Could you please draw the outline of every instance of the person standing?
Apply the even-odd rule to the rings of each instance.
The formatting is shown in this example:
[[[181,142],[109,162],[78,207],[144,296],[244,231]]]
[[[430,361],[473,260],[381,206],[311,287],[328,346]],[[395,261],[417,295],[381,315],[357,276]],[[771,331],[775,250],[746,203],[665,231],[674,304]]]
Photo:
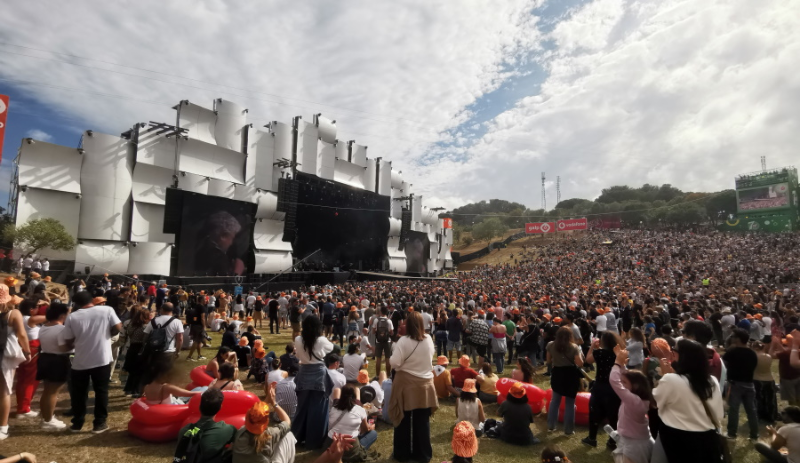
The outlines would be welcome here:
[[[38,310],[34,299],[26,299],[21,302],[19,306],[19,310],[22,315],[32,357],[31,360],[24,362],[17,367],[16,377],[17,417],[36,417],[39,413],[31,410],[31,404],[33,396],[40,382],[36,380],[37,374],[38,361],[40,350],[40,343],[39,339],[40,325],[46,321],[45,315],[38,315]]]
[[[417,462],[426,463],[432,459],[430,416],[438,407],[438,401],[434,384],[432,359],[435,349],[432,339],[424,332],[422,316],[417,312],[410,312],[406,321],[407,334],[403,336],[395,343],[390,361],[395,370],[392,393],[388,406],[390,418],[395,427],[393,444],[394,458],[399,461],[413,460]]]
[[[175,359],[179,354],[179,350],[183,342],[183,323],[173,314],[174,308],[173,303],[167,302],[162,304],[161,309],[161,315],[155,318],[145,327],[144,332],[146,336],[150,337],[156,330],[161,329],[165,330],[166,337],[164,346],[155,352],[145,352],[150,355],[147,362],[161,362],[165,363],[171,367]],[[148,350],[154,344],[147,338],[146,342]]]
[[[124,339],[123,343],[129,343],[124,365],[123,370],[127,372],[128,376],[123,391],[126,396],[140,397],[142,389],[142,379],[145,362],[143,355],[145,336],[144,331],[150,320],[150,312],[141,307],[134,307],[132,317],[123,323],[123,331],[122,335]]]
[[[300,365],[295,381],[296,385],[297,407],[292,423],[292,431],[299,443],[304,443],[306,449],[316,449],[321,447],[326,437],[329,408],[329,398],[332,391],[332,383],[327,373],[323,359],[332,351],[334,346],[323,334],[321,321],[317,317],[312,315],[303,320],[301,334],[294,339],[294,345]]]
[[[270,334],[280,334],[280,329],[279,310],[280,304],[279,300],[273,297],[268,303],[268,314],[269,318]]]
[[[44,258],[41,262],[41,269],[43,277],[45,277],[49,276],[50,267],[50,263],[48,259]]]
[[[41,351],[36,379],[44,383],[43,391],[40,400],[40,405],[42,420],[42,429],[47,430],[65,430],[67,425],[55,417],[55,411],[59,390],[67,383],[70,367],[70,353],[65,352],[58,344],[58,336],[64,328],[63,324],[69,314],[69,309],[65,303],[53,302],[47,310],[46,323],[40,329],[39,336],[41,347]]]
[[[9,435],[8,421],[10,409],[10,402],[15,372],[19,364],[31,359],[30,349],[22,316],[16,308],[16,304],[21,300],[17,297],[10,296],[7,285],[0,284],[0,330],[5,330],[7,339],[5,348],[0,353],[2,375],[0,375],[0,441],[7,439]],[[8,354],[13,351],[14,357]]]
[[[727,377],[730,387],[728,401],[729,405],[727,431],[729,439],[735,439],[739,423],[739,407],[743,404],[747,416],[750,429],[750,441],[757,441],[759,433],[758,424],[758,416],[756,410],[756,396],[754,382],[754,374],[759,361],[756,353],[748,347],[749,333],[743,329],[735,328],[729,340],[730,346],[722,358],[727,370]]]
[[[189,334],[192,341],[187,358],[188,361],[193,361],[192,354],[196,349],[198,357],[197,360],[204,360],[205,358],[202,354],[202,346],[205,341],[205,333],[206,315],[202,297],[198,295],[197,299],[194,299],[191,306],[186,312],[186,321],[189,326]]]
[[[93,306],[91,293],[80,291],[73,296],[73,303],[78,309],[68,317],[58,340],[59,345],[76,350],[71,369],[72,387],[70,394],[73,412],[71,431],[80,432],[84,424],[90,379],[95,393],[93,433],[97,434],[109,429],[106,421],[108,414],[108,391],[111,373],[110,366],[112,361],[111,338],[121,332],[122,324],[111,306]]]
[[[386,362],[386,371],[391,372],[390,359],[392,352],[392,338],[394,328],[392,322],[388,317],[388,310],[386,306],[381,306],[380,311],[380,316],[373,321],[369,332],[374,336],[375,342],[376,375],[380,375],[382,360],[385,356]]]
[[[578,369],[583,366],[583,360],[580,348],[572,342],[572,330],[568,327],[560,327],[557,332],[555,339],[546,346],[548,364],[552,365],[551,378],[551,384],[553,392],[547,415],[548,431],[555,431],[562,396],[565,400],[564,423],[565,436],[574,434],[574,426],[575,412],[574,405],[579,386],[581,375]]]

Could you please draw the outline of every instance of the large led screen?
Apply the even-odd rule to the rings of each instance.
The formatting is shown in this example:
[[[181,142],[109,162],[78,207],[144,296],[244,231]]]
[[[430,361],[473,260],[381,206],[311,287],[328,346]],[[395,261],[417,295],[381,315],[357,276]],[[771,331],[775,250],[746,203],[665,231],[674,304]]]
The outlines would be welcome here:
[[[180,232],[178,242],[178,276],[189,276],[242,275],[253,272],[252,263],[253,220],[256,210],[256,204],[215,197],[187,193],[184,197]]]
[[[737,191],[738,203],[738,211],[749,211],[765,209],[782,208],[790,206],[790,190],[787,183],[781,183],[772,185],[744,190]]]
[[[407,265],[406,271],[410,273],[428,273],[428,260],[430,256],[430,242],[426,233],[418,232],[408,232],[406,239],[404,248]]]

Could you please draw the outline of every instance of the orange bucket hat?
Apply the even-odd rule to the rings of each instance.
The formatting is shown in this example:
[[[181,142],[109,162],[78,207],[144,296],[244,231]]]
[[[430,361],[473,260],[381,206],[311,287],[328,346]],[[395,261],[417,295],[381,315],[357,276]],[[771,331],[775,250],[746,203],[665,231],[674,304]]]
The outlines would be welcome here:
[[[521,382],[515,382],[511,387],[509,390],[509,394],[518,399],[522,398],[526,395],[526,391]]]
[[[470,359],[468,356],[464,355],[461,356],[459,360],[459,365],[465,368],[469,368],[470,364]]]
[[[367,384],[369,381],[369,374],[367,370],[363,369],[361,370],[360,370],[357,377],[357,381],[361,384]]]
[[[259,436],[266,430],[269,424],[269,415],[270,409],[269,405],[264,402],[258,402],[246,413],[245,420],[245,428],[252,434]]]
[[[472,393],[477,393],[477,391],[475,383],[476,383],[475,379],[465,379],[464,384],[462,390],[463,392]]]
[[[249,343],[248,339],[245,337],[241,337],[239,341],[239,346],[247,346]]]
[[[455,427],[453,431],[453,436],[451,445],[455,455],[464,458],[470,458],[477,454],[478,450],[478,442],[473,425],[466,421],[460,421]]]
[[[448,365],[449,363],[449,359],[445,356],[438,356],[437,359],[437,365],[443,366],[444,365]]]

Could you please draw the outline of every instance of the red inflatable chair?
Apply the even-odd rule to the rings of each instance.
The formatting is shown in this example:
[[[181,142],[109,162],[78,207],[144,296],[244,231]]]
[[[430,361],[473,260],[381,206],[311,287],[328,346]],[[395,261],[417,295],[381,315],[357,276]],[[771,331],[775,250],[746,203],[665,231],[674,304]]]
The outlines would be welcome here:
[[[190,405],[172,405],[166,404],[148,405],[143,397],[133,402],[130,407],[131,419],[128,424],[128,431],[131,435],[148,442],[168,442],[176,438],[186,418],[190,413]]]
[[[544,407],[545,393],[542,389],[532,384],[522,383],[526,391],[528,402],[531,407],[534,414],[539,414]],[[500,378],[495,385],[499,393],[497,403],[501,404],[506,400],[508,392],[511,387],[516,381],[509,378]]]
[[[589,403],[591,394],[587,392],[581,392],[577,394],[575,401],[575,424],[583,426],[587,426],[589,423]],[[565,402],[563,399],[560,404],[558,421],[563,423],[565,406]],[[549,406],[552,399],[552,389],[548,389],[545,395],[546,407],[549,411]]]
[[[252,406],[261,400],[256,395],[248,391],[222,391],[224,396],[221,411],[215,416],[215,421],[221,421],[232,425],[238,429],[244,425],[245,415]],[[196,395],[189,402],[188,407],[190,411],[183,421],[182,425],[193,423],[199,420],[201,416],[199,410],[201,395]]]
[[[206,373],[206,366],[202,365],[192,369],[190,372],[190,377],[192,382],[184,388],[191,391],[197,387],[203,387],[208,386],[215,379]]]

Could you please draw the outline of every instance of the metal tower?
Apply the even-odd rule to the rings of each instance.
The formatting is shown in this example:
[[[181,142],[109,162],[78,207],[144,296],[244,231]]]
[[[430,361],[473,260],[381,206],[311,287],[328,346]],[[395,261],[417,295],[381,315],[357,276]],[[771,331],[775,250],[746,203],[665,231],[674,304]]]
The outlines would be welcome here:
[[[766,156],[762,155],[761,158],[761,164],[762,172],[766,172]]]
[[[561,202],[560,182],[560,176],[557,176],[556,188],[557,200],[556,206],[557,205]]]
[[[545,172],[542,172],[541,181],[542,181],[541,190],[541,206],[543,210],[546,210],[546,191],[545,182],[546,178],[545,176]]]

